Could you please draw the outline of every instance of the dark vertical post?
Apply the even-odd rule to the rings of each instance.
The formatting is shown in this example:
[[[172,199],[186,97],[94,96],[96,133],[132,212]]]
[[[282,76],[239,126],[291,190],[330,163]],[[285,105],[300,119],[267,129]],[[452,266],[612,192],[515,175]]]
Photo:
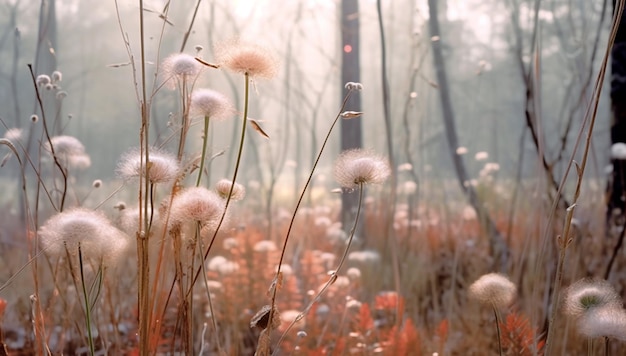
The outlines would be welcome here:
[[[342,0],[341,5],[341,17],[340,21],[341,27],[342,63],[341,75],[342,97],[344,97],[347,92],[343,85],[348,82],[360,82],[359,35],[359,11],[358,0]],[[361,120],[341,120],[341,151],[362,147],[362,138]],[[344,226],[350,226],[356,212],[357,196],[354,192],[342,194],[342,214],[341,219]],[[360,94],[354,93],[347,102],[346,109],[356,111],[361,111],[361,98]]]

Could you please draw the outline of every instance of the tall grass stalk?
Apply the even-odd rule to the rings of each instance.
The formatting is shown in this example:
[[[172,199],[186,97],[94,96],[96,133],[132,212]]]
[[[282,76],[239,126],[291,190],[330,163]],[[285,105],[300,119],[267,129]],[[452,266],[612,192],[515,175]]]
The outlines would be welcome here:
[[[563,187],[570,168],[572,163],[576,163],[576,172],[578,177],[572,205],[568,208],[564,226],[563,235],[558,238],[559,252],[559,257],[557,263],[557,269],[553,285],[553,294],[551,302],[551,313],[549,321],[545,347],[545,355],[552,355],[553,340],[555,333],[555,323],[558,313],[558,305],[560,297],[560,291],[562,283],[564,263],[566,249],[570,241],[570,230],[575,208],[581,193],[582,182],[590,150],[600,97],[608,63],[619,25],[619,24],[626,0],[621,0],[614,14],[611,31],[601,66],[595,84],[591,102],[586,111],[584,120],[576,142],[575,148],[569,161],[568,166],[560,185],[559,190]],[[574,157],[585,129],[586,123],[589,123],[587,133],[582,159],[580,165],[574,161]],[[557,202],[555,201],[552,211],[555,211]]]
[[[233,192],[238,174],[243,150],[248,119],[250,82],[250,75],[246,72],[244,75],[244,106],[242,122],[242,126],[236,162],[229,192],[226,199],[223,212],[212,237],[204,253],[202,263],[205,263],[222,225],[225,219],[226,215]],[[192,287],[195,284],[199,276],[202,271],[202,267],[199,267],[191,283]]]

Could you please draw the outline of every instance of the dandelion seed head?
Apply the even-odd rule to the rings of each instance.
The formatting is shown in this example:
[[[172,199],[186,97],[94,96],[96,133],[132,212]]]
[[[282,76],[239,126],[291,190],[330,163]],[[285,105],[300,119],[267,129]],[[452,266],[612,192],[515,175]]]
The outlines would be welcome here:
[[[41,86],[45,86],[51,83],[51,80],[49,76],[44,74],[42,74],[36,77],[36,81],[37,85]]]
[[[174,197],[170,210],[170,224],[200,223],[201,227],[206,227],[210,229],[216,228],[223,213],[224,209],[224,202],[217,194],[203,187],[191,187],[185,189]]]
[[[146,171],[148,171],[148,178],[150,182],[154,184],[159,183],[166,183],[172,181],[177,178],[180,172],[180,168],[178,160],[171,154],[156,148],[150,148],[148,165],[146,164],[145,159],[142,155],[140,150],[136,148],[130,150],[122,156],[118,164],[116,171],[119,177],[126,180],[139,178],[140,175],[146,176]]]
[[[468,291],[471,298],[485,304],[490,304],[496,307],[508,307],[514,300],[517,293],[517,287],[506,276],[496,273],[490,273],[482,276],[477,280],[471,284]]]
[[[238,183],[235,183],[234,186],[230,180],[226,179],[220,179],[215,185],[215,190],[220,197],[224,199],[227,199],[232,186],[231,200],[237,201],[241,200],[245,197],[246,191],[244,186]]]
[[[182,53],[176,53],[169,56],[164,60],[163,65],[163,70],[165,74],[169,77],[189,78],[194,77],[200,73],[201,67],[200,63],[196,61],[194,57],[190,55]]]
[[[611,284],[605,280],[584,278],[572,284],[566,289],[563,301],[563,312],[567,315],[575,318],[579,317],[592,309],[599,308],[622,308],[622,302],[620,297]]]
[[[83,208],[76,208],[58,213],[47,220],[42,226],[39,232],[41,244],[48,255],[58,257],[66,257],[66,251],[72,255],[77,255],[79,245],[84,258],[103,258],[112,259],[118,256],[128,245],[126,237],[123,233],[112,225],[106,216],[99,212]]]
[[[620,308],[603,307],[601,308],[595,308],[584,314],[577,322],[578,330],[580,333],[589,338],[607,337],[617,339],[622,341],[626,341],[626,311]]]
[[[55,154],[68,157],[71,156],[76,156],[83,155],[85,151],[84,145],[76,138],[72,136],[62,135],[60,136],[56,136],[51,138],[49,143],[46,144],[46,148],[48,152],[52,152],[50,145],[51,144]]]
[[[190,108],[191,115],[196,116],[208,116],[212,120],[222,120],[227,118],[232,115],[235,111],[233,107],[226,96],[216,91],[209,89],[197,89],[192,92]]]
[[[53,71],[51,77],[52,82],[61,82],[62,80],[62,72],[61,72],[57,70],[55,71]]]
[[[68,157],[67,158],[67,162],[69,166],[76,169],[83,170],[90,167],[91,165],[91,160],[89,155],[85,154],[79,154],[77,155],[72,155]]]
[[[270,79],[276,75],[278,62],[274,55],[267,49],[259,45],[248,43],[244,43],[236,41],[235,41],[218,46],[216,49],[216,55],[219,62],[225,67],[237,73],[243,74],[247,74],[251,77],[257,77]]]
[[[335,178],[340,185],[345,188],[355,188],[362,184],[381,184],[387,179],[391,172],[388,162],[383,158],[365,150],[359,149],[355,149],[343,152],[335,162],[334,171]]]
[[[22,138],[23,130],[20,128],[11,128],[5,132],[4,138],[8,140],[13,142],[18,141]]]
[[[352,281],[356,281],[360,280],[361,276],[361,270],[355,267],[350,267],[346,272],[346,276]]]
[[[258,242],[254,244],[253,250],[256,252],[270,252],[278,250],[276,245],[273,241],[267,240],[263,240]]]

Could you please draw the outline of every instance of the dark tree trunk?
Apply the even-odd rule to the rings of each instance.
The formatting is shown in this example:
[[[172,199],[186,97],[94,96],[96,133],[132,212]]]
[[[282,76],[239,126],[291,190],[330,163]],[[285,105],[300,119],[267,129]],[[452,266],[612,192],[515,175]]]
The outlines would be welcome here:
[[[626,20],[625,18],[626,12],[622,12],[620,22],[611,54],[612,65],[611,66],[612,75],[611,80],[611,106],[612,112],[611,135],[611,144],[626,143]],[[624,224],[624,212],[626,205],[625,187],[626,179],[626,160],[616,159],[611,156],[613,167],[612,177],[607,186],[608,193],[607,212],[607,222],[609,227],[615,225],[620,226]],[[613,10],[617,11],[615,0],[613,0]],[[612,230],[608,229],[607,233]]]
[[[439,89],[441,106],[447,142],[458,181],[461,187],[475,211],[485,232],[489,236],[491,249],[494,256],[494,262],[498,268],[502,269],[508,254],[508,249],[501,235],[472,185],[468,184],[469,180],[468,174],[460,155],[456,154],[456,148],[459,147],[451,96],[450,96],[444,56],[442,52],[441,37],[438,14],[437,5],[438,0],[429,0],[429,24],[430,34],[433,39],[432,44],[434,64]]]
[[[342,61],[341,86],[343,87],[346,82],[360,82],[359,39],[359,11],[358,0],[342,0],[341,5],[341,25]],[[361,120],[341,120],[341,150],[344,150],[362,147],[362,139]],[[358,195],[354,192],[342,194],[342,223],[348,227],[355,218]],[[360,95],[356,94],[351,96],[346,105],[347,110],[361,111],[361,99]],[[348,92],[344,88],[342,97]]]

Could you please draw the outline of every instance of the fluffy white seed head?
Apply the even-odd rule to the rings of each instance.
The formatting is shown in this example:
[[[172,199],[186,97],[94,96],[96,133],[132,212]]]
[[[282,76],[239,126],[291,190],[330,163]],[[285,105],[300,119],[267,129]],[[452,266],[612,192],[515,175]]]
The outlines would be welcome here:
[[[21,140],[23,132],[24,131],[20,128],[11,128],[5,132],[4,138],[9,140],[10,141],[15,142]]]
[[[174,77],[183,78],[190,78],[194,77],[199,74],[201,68],[201,64],[192,56],[187,54],[181,53],[177,53],[169,56],[164,60],[163,65],[163,70],[168,78]]]
[[[620,308],[595,308],[586,313],[577,321],[578,330],[580,333],[589,338],[607,337],[617,339],[622,341],[626,341],[626,311]]]
[[[42,74],[36,77],[36,83],[40,86],[45,86],[51,83],[51,80],[49,76],[44,74]]]
[[[220,45],[216,49],[216,55],[219,63],[230,70],[242,74],[247,74],[251,77],[257,77],[269,79],[275,76],[277,69],[277,60],[269,50],[259,45],[248,43],[244,43],[236,41]]]
[[[51,142],[55,154],[61,156],[66,156],[64,157],[83,155],[85,151],[84,145],[76,138],[72,136],[62,135],[60,136],[56,136],[51,138],[49,143],[46,144],[46,149],[50,152],[52,151],[50,145]]]
[[[517,293],[517,287],[506,276],[496,273],[490,273],[482,276],[469,286],[469,296],[473,299],[477,300],[482,303],[492,305],[495,307],[508,307],[514,300]]]
[[[622,302],[620,297],[611,284],[605,280],[584,278],[572,284],[566,289],[563,304],[563,312],[568,316],[576,318],[581,316],[593,309],[601,308],[622,309]]]
[[[126,235],[113,226],[106,216],[99,212],[82,208],[77,208],[54,215],[43,224],[39,232],[41,244],[47,254],[56,257],[66,257],[68,252],[71,256],[77,256],[79,245],[84,258],[91,258],[111,260],[119,256],[128,246]]]
[[[149,161],[146,165],[145,158],[141,154],[140,149],[132,149],[124,154],[118,164],[117,171],[118,176],[123,179],[132,179],[137,178],[141,175],[145,178],[148,171],[147,176],[150,182],[155,183],[165,183],[170,182],[177,178],[180,172],[180,166],[176,157],[169,153],[156,148],[151,148],[149,154]]]
[[[241,200],[245,197],[246,191],[244,186],[238,183],[235,183],[234,186],[230,180],[226,179],[222,179],[217,182],[215,186],[215,190],[219,196],[223,198],[223,199],[227,199],[232,186],[231,200],[237,201]]]
[[[57,70],[53,72],[52,71],[51,80],[56,83],[62,81],[62,72],[61,72]]]
[[[342,187],[349,188],[355,188],[362,184],[378,184],[382,183],[387,179],[391,172],[388,162],[381,157],[366,150],[358,149],[344,151],[335,162],[334,173],[335,178]]]
[[[224,210],[224,201],[215,193],[203,187],[193,187],[185,189],[174,197],[170,210],[170,223],[172,226],[191,223],[199,223],[204,228],[212,229],[217,227]]]
[[[216,91],[209,89],[197,89],[192,92],[191,98],[190,111],[192,116],[207,116],[212,120],[222,120],[227,118],[232,115],[235,111],[227,97]]]

